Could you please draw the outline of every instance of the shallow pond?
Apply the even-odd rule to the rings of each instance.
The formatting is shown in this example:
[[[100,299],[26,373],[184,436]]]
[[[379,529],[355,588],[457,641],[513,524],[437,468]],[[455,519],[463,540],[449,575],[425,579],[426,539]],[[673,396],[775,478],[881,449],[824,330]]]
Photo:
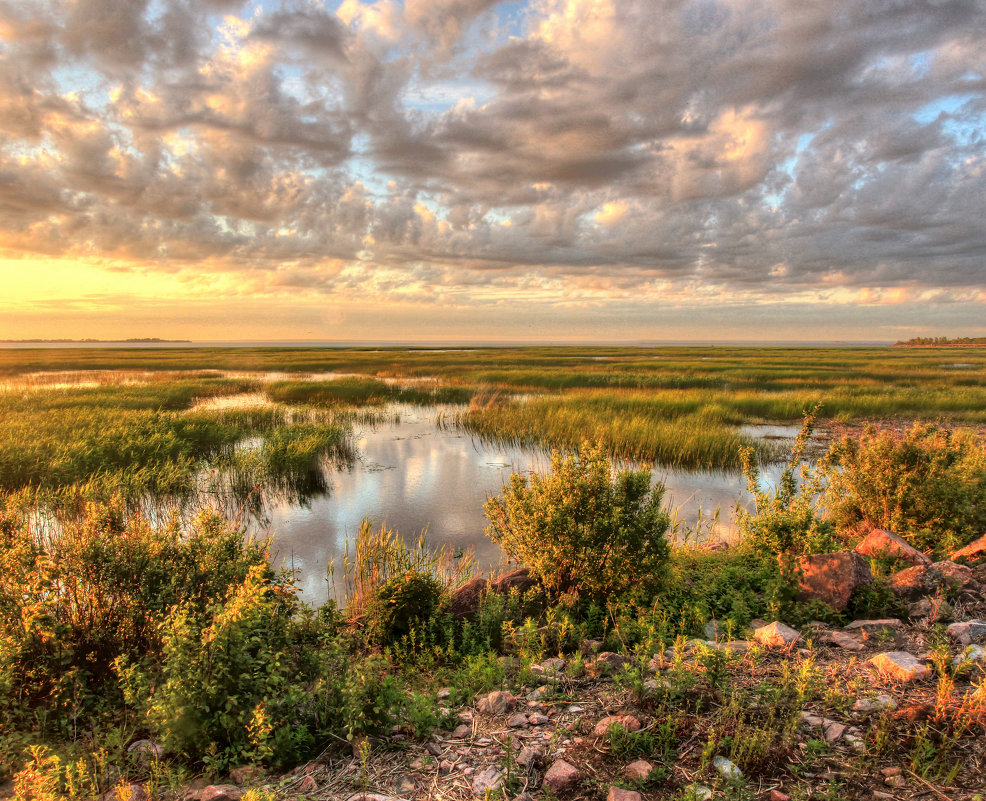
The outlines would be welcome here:
[[[399,407],[399,418],[357,431],[355,437],[360,456],[349,469],[329,470],[326,479],[332,490],[303,504],[277,503],[268,512],[276,562],[295,570],[303,600],[318,606],[331,593],[326,573],[333,562],[341,585],[341,563],[347,540],[353,537],[365,517],[399,531],[411,543],[426,529],[429,544],[474,550],[479,568],[485,572],[504,563],[502,551],[484,535],[485,521],[482,508],[488,495],[498,493],[512,472],[547,471],[551,464],[549,454],[534,449],[483,442],[467,434],[435,427],[436,408]],[[749,503],[745,480],[738,472],[689,471],[658,467],[653,470],[654,480],[666,483],[666,503],[685,525],[694,524],[701,508],[706,518],[721,508],[718,534],[727,536],[732,530],[736,503]],[[778,466],[764,469],[764,482],[774,483],[782,469]]]

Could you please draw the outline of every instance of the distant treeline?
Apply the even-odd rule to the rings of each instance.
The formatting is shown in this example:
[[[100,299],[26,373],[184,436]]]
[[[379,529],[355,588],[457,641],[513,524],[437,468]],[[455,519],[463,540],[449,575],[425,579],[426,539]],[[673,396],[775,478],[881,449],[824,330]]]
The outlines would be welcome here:
[[[153,337],[146,337],[144,338],[138,338],[116,339],[107,340],[91,338],[77,339],[60,338],[52,339],[42,339],[38,338],[13,340],[9,339],[0,340],[4,343],[31,344],[35,343],[40,344],[83,343],[104,343],[108,344],[119,343],[187,343],[191,340],[169,340]]]
[[[897,341],[896,346],[941,346],[958,345],[962,346],[981,345],[986,345],[986,337],[959,337],[951,339],[943,336],[937,337],[915,337],[905,341]]]

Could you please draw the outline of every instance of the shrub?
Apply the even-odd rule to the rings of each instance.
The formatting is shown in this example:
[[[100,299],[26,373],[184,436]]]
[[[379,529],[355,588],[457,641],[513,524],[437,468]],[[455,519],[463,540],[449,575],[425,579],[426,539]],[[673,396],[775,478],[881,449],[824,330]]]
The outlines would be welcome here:
[[[774,491],[761,489],[759,470],[754,462],[752,449],[746,448],[741,451],[742,468],[755,503],[755,513],[738,510],[738,525],[746,543],[756,550],[774,554],[806,554],[827,552],[837,547],[834,525],[819,514],[817,499],[824,481],[823,473],[810,467],[804,460],[804,453],[813,431],[818,407],[805,415],[803,426],[796,440],[789,460]]]
[[[367,606],[367,626],[371,639],[379,643],[395,642],[425,627],[439,612],[442,600],[442,585],[433,575],[422,570],[409,569],[405,573],[390,578],[380,587],[371,603]]]
[[[634,590],[649,596],[660,586],[669,553],[666,536],[671,520],[662,508],[663,486],[650,487],[650,472],[625,470],[613,477],[609,460],[601,447],[583,442],[575,454],[564,456],[556,451],[552,457],[552,473],[526,477],[514,473],[500,497],[491,497],[484,506],[489,525],[486,533],[512,557],[521,560],[554,598],[571,591],[586,599],[600,599]]]
[[[844,530],[867,523],[894,531],[922,550],[932,549],[948,552],[969,542],[986,532],[986,445],[971,432],[954,432],[929,424],[916,424],[902,436],[870,427],[859,439],[845,437],[830,450],[829,484],[826,499],[837,525]]]

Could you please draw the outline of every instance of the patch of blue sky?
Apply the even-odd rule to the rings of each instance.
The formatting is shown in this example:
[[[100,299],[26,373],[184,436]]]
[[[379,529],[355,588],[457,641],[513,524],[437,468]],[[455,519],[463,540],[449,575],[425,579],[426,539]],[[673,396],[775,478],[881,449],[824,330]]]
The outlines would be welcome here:
[[[498,4],[494,9],[502,35],[521,37],[526,34],[527,20],[529,16],[529,3],[525,0],[510,0],[512,1]]]
[[[405,105],[410,109],[435,113],[440,113],[455,107],[462,101],[469,101],[479,108],[493,98],[497,91],[488,83],[474,79],[454,80],[422,81],[418,79],[412,79],[404,90],[403,97]]]
[[[913,113],[912,118],[922,124],[927,124],[937,119],[941,113],[951,115],[958,111],[964,104],[979,95],[971,93],[961,93],[940,97],[926,104]]]
[[[371,196],[380,198],[388,196],[391,192],[388,185],[393,177],[381,172],[370,154],[371,144],[369,136],[364,133],[359,133],[353,139],[351,145],[353,153],[348,160],[346,165],[352,179],[360,182]]]
[[[104,77],[94,70],[90,69],[83,69],[76,65],[65,65],[53,69],[51,73],[60,95],[73,94],[78,96],[90,105],[102,106],[110,103],[110,96],[111,86]]]

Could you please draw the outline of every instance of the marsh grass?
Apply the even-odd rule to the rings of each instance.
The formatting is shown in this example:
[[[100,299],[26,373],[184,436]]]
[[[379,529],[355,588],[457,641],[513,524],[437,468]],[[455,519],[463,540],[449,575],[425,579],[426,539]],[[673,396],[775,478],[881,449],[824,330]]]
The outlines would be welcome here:
[[[336,595],[343,598],[349,616],[359,616],[365,612],[373,599],[389,580],[411,573],[423,573],[431,575],[445,592],[464,583],[476,573],[475,559],[471,551],[459,552],[450,547],[431,548],[423,533],[413,545],[407,545],[398,532],[383,524],[375,529],[371,520],[364,520],[354,538],[346,543],[340,586],[335,584],[336,576],[330,575]]]

